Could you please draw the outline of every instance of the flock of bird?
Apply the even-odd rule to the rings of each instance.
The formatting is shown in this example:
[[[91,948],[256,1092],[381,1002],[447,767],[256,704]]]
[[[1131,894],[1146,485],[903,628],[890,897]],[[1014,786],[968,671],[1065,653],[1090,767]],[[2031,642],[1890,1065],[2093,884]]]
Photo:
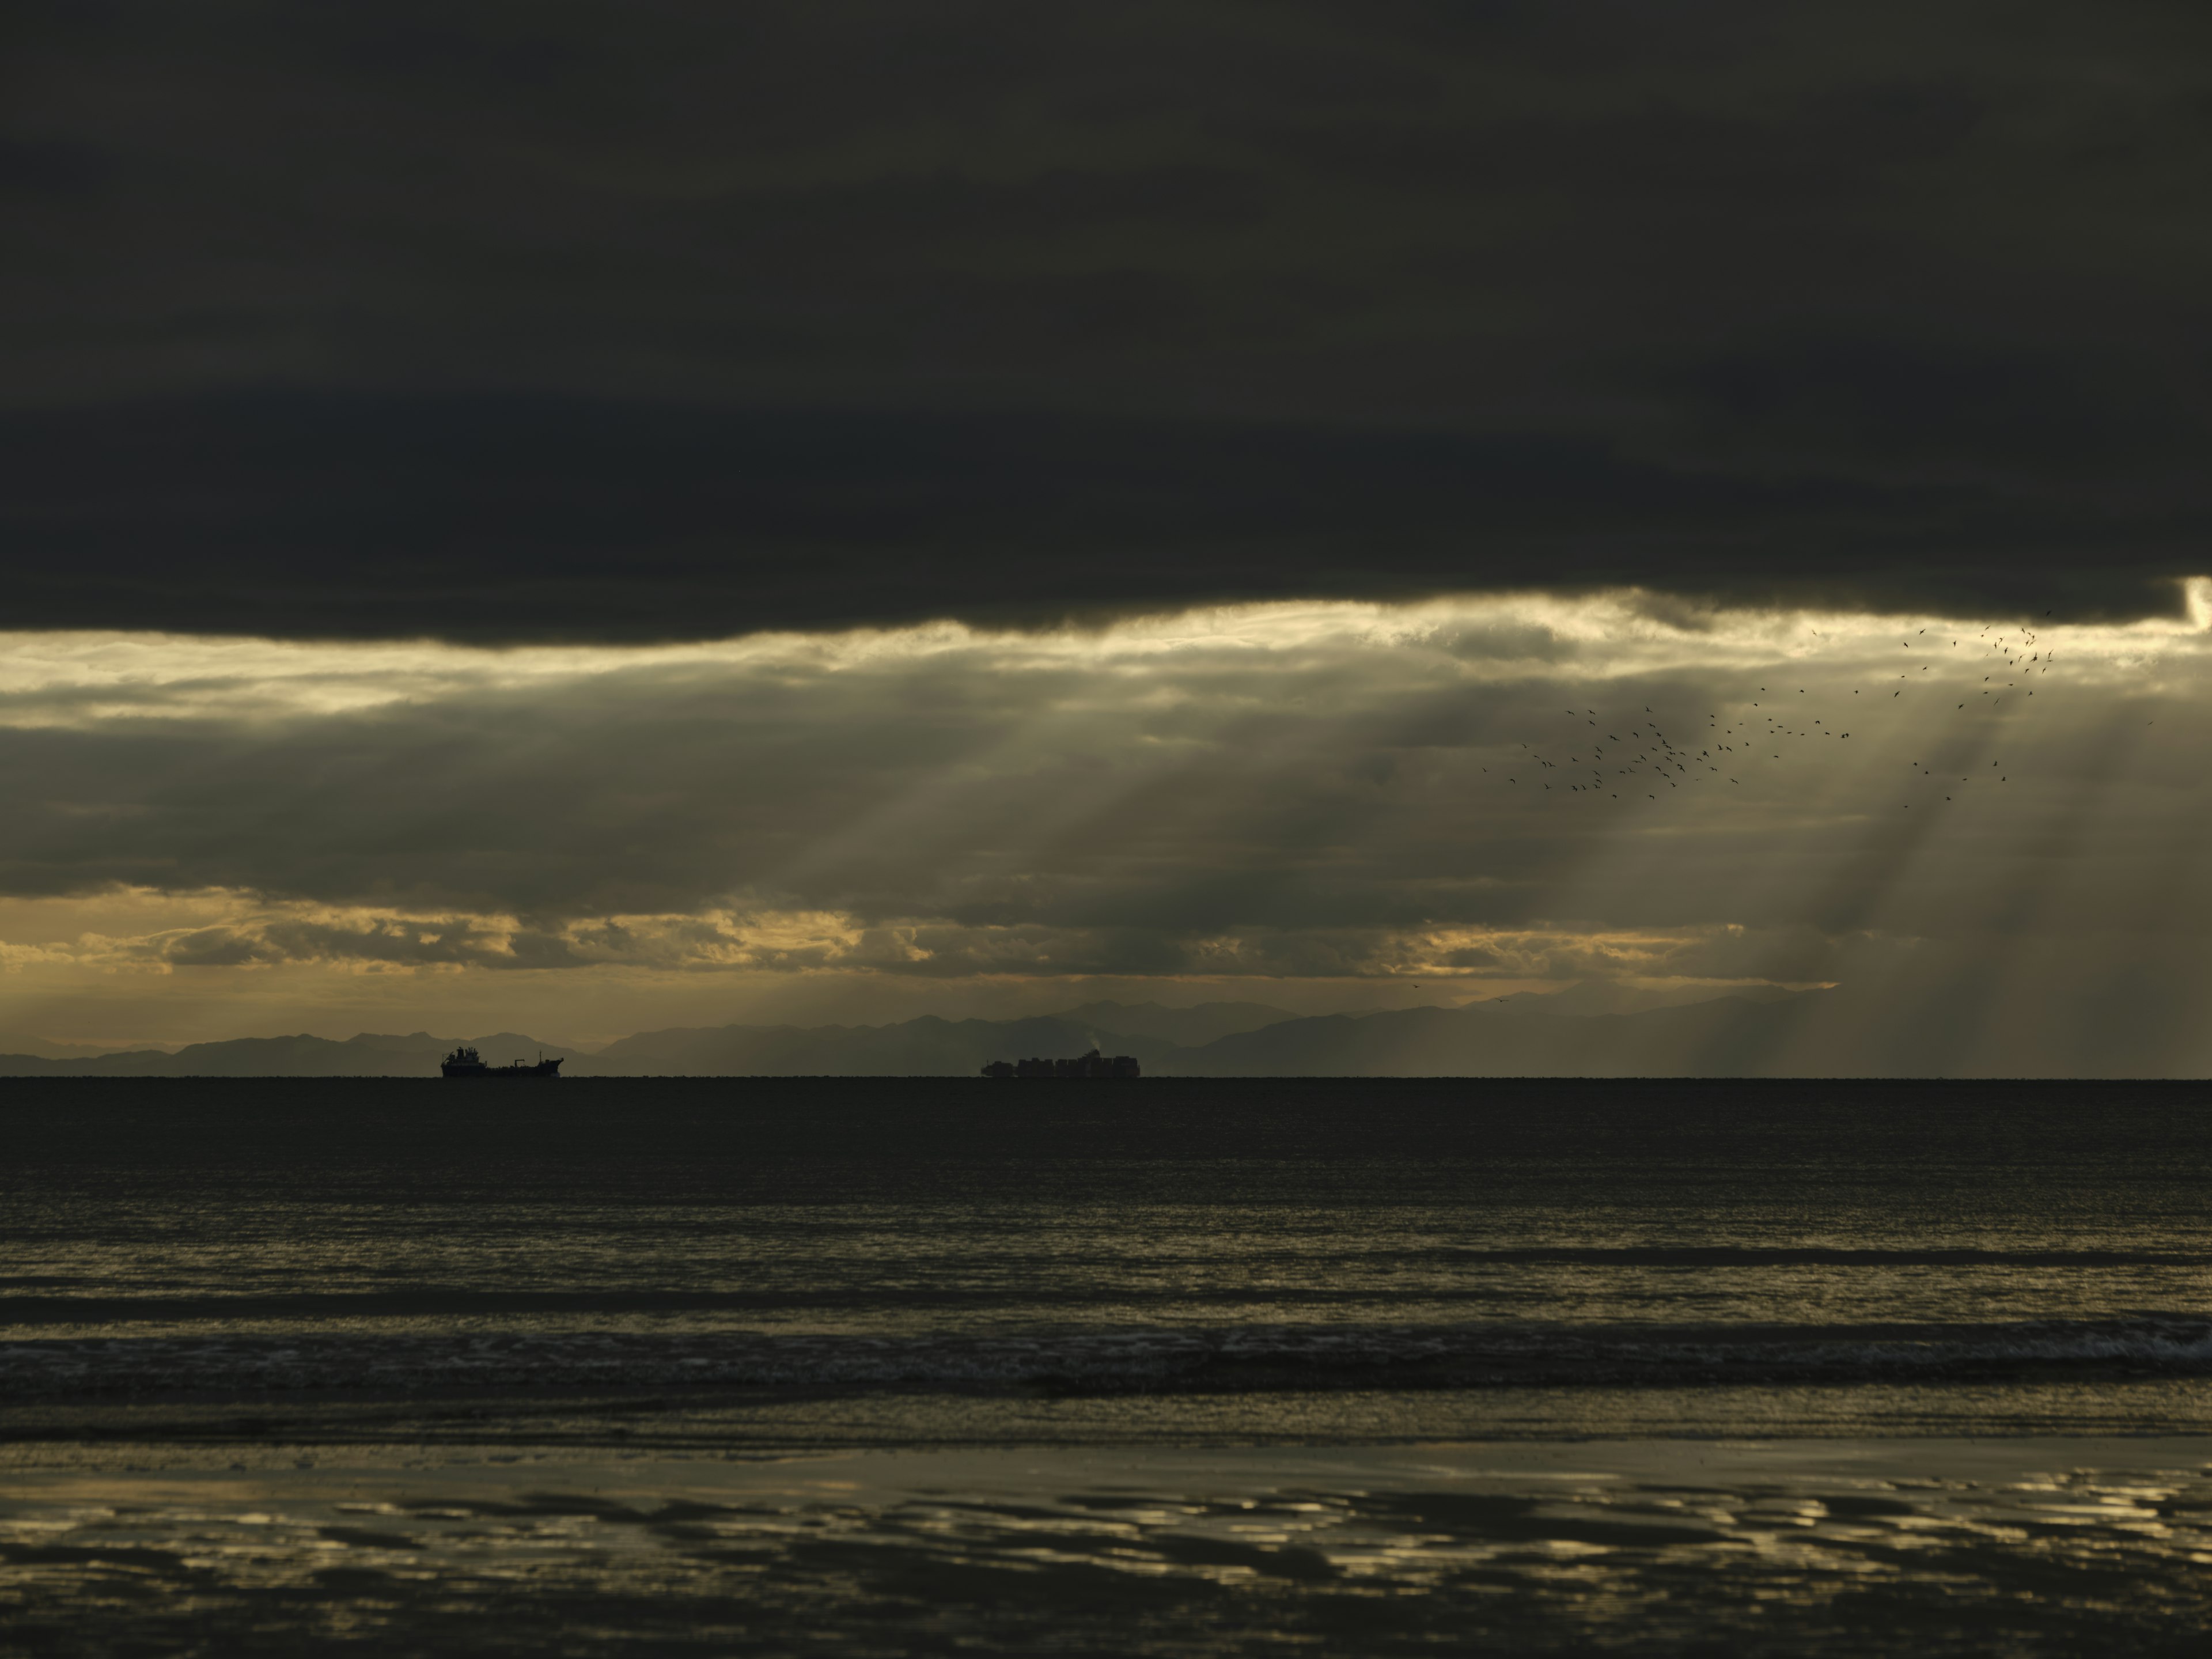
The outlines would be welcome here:
[[[2027,682],[2049,673],[2055,654],[2031,628],[2001,629],[1992,624],[1970,638],[1923,628],[1899,641],[1906,656],[1895,685],[1854,686],[1826,715],[1813,716],[1808,689],[1761,685],[1743,698],[1729,724],[1714,710],[1696,740],[1674,741],[1650,704],[1626,720],[1589,708],[1564,710],[1567,729],[1542,750],[1524,740],[1517,760],[1499,769],[1506,787],[1537,784],[1542,791],[1615,800],[1640,794],[1656,803],[1659,786],[1677,791],[1693,783],[1739,787],[1753,769],[1791,761],[1790,744],[1851,738],[1851,726],[1887,725],[1881,706],[1912,696],[1914,706],[1924,703],[1928,691],[1954,703],[1954,715],[1972,708],[1994,713],[2013,696],[2016,708],[2035,692]],[[1977,780],[1978,758],[1953,781],[1952,771],[1915,759],[1909,763],[1914,781],[1927,785],[1923,805],[1939,789],[1945,802],[1953,802]],[[1996,757],[1990,760],[1997,786],[2009,783],[2009,773]]]

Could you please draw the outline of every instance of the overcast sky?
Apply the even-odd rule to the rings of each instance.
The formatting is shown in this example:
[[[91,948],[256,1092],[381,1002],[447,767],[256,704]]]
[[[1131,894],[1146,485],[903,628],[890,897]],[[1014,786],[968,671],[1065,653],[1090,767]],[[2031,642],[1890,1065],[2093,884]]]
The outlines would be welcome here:
[[[1038,1009],[1106,994],[1359,1007],[1599,983],[1845,987],[1955,1021],[1962,1050],[2034,1038],[2062,1069],[2130,1052],[2201,1064],[2205,599],[2212,162],[2212,13],[2185,3],[1209,3],[1148,6],[55,3],[11,15],[0,137],[0,1033],[24,1043],[505,1025],[584,1042],[657,1024]]]

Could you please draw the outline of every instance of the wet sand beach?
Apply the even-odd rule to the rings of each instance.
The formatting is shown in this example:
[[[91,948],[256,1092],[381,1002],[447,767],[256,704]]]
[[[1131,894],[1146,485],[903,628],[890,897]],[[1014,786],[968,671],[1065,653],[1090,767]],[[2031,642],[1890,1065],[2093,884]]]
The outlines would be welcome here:
[[[325,1458],[327,1449],[274,1449],[243,1468],[14,1460],[0,1501],[1,1652],[32,1654],[155,1651],[931,1652],[1245,1654],[1316,1645],[1321,1651],[1931,1652],[2200,1651],[2212,1597],[2212,1438],[1533,1442],[1382,1447],[857,1451],[775,1459]]]

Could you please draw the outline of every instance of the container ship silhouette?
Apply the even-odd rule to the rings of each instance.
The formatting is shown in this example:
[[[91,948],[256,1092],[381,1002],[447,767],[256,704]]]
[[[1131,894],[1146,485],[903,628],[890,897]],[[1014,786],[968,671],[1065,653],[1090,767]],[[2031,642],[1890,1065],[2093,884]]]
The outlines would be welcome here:
[[[504,1066],[493,1066],[484,1063],[475,1047],[463,1045],[441,1062],[441,1073],[447,1078],[522,1078],[557,1076],[562,1059],[539,1060],[533,1065],[519,1060]]]
[[[990,1078],[1041,1077],[1066,1078],[1134,1078],[1141,1075],[1138,1060],[1129,1056],[1105,1057],[1095,1048],[1083,1056],[1073,1059],[1031,1058],[1017,1060],[994,1060],[981,1068],[981,1075]]]

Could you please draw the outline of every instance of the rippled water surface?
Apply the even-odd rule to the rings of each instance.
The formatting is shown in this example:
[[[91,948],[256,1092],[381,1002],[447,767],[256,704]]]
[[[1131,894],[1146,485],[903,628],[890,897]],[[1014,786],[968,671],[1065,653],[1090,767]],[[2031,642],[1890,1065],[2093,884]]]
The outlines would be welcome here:
[[[1671,1597],[1673,1641],[1696,1623],[1697,1586],[1771,1609],[1789,1642],[1849,1650],[1820,1575],[1875,1573],[1891,1600],[1979,1572],[2009,1645],[2058,1644],[2091,1564],[2195,1578],[2200,1433],[2212,1429],[2212,1097],[2184,1085],[588,1081],[468,1085],[368,1081],[11,1084],[0,1115],[0,1436],[25,1492],[0,1550],[7,1595],[161,1644],[163,1611],[209,1603],[296,1635],[308,1601],[447,1596],[532,1560],[533,1594],[615,1596],[598,1651],[650,1642],[648,1607],[714,1595],[851,1620],[915,1595],[872,1579],[962,1516],[992,1538],[976,1563],[1051,1603],[1104,1571],[1158,1651],[1228,1649],[1221,1620],[1356,1620],[1417,1646],[1488,1608],[1522,1644],[1600,1639],[1572,1609]],[[1881,1455],[1826,1498],[1774,1459],[1723,1478],[1697,1542],[1620,1527],[1691,1527],[1647,1473],[1554,1506],[1509,1483],[1472,1508],[1430,1505],[1400,1463],[1356,1464],[1378,1447],[1611,1443],[1906,1446],[1923,1437],[2163,1437],[2156,1468],[2105,1451],[2103,1480],[2166,1492],[2147,1514],[2024,1519],[1985,1503],[1970,1527],[1903,1485],[1912,1459]],[[1057,1538],[1089,1510],[1066,1494],[918,1497],[893,1482],[842,1518],[742,1522],[727,1492],[672,1520],[669,1472],[763,1458],[978,1455],[993,1447],[1049,1452],[1068,1492],[1098,1490],[1105,1460],[1237,1453],[1238,1502],[1319,1504],[1249,1548],[1319,1554],[1185,1559],[1092,1526],[1079,1573],[1005,1505],[1042,1503]],[[260,1589],[184,1538],[203,1522],[228,1537],[275,1497],[197,1485],[205,1512],[126,1497],[132,1481],[267,1482],[300,1464],[377,1471],[376,1523],[340,1519],[335,1486],[315,1486]],[[529,1510],[523,1489],[548,1460],[642,1458],[662,1472],[611,1521]],[[1778,1524],[1815,1563],[1769,1596],[1741,1530],[1771,1498],[1818,1522]],[[454,1481],[522,1517],[472,1555],[421,1519]],[[939,1618],[884,1614],[890,1647],[1017,1639],[949,1601]],[[1140,1482],[1113,1502],[1159,1508],[1163,1538],[1211,1536],[1205,1483],[1148,1493]],[[2202,1612],[2178,1579],[2131,1609],[2143,1639],[2179,1632]],[[1249,1459],[1311,1457],[1331,1447],[1355,1461],[1303,1497]],[[392,1611],[315,1625],[319,1641],[399,1642],[407,1620]],[[600,1553],[632,1536],[667,1590],[609,1578]],[[1370,1534],[1404,1537],[1420,1569],[1374,1566]]]

